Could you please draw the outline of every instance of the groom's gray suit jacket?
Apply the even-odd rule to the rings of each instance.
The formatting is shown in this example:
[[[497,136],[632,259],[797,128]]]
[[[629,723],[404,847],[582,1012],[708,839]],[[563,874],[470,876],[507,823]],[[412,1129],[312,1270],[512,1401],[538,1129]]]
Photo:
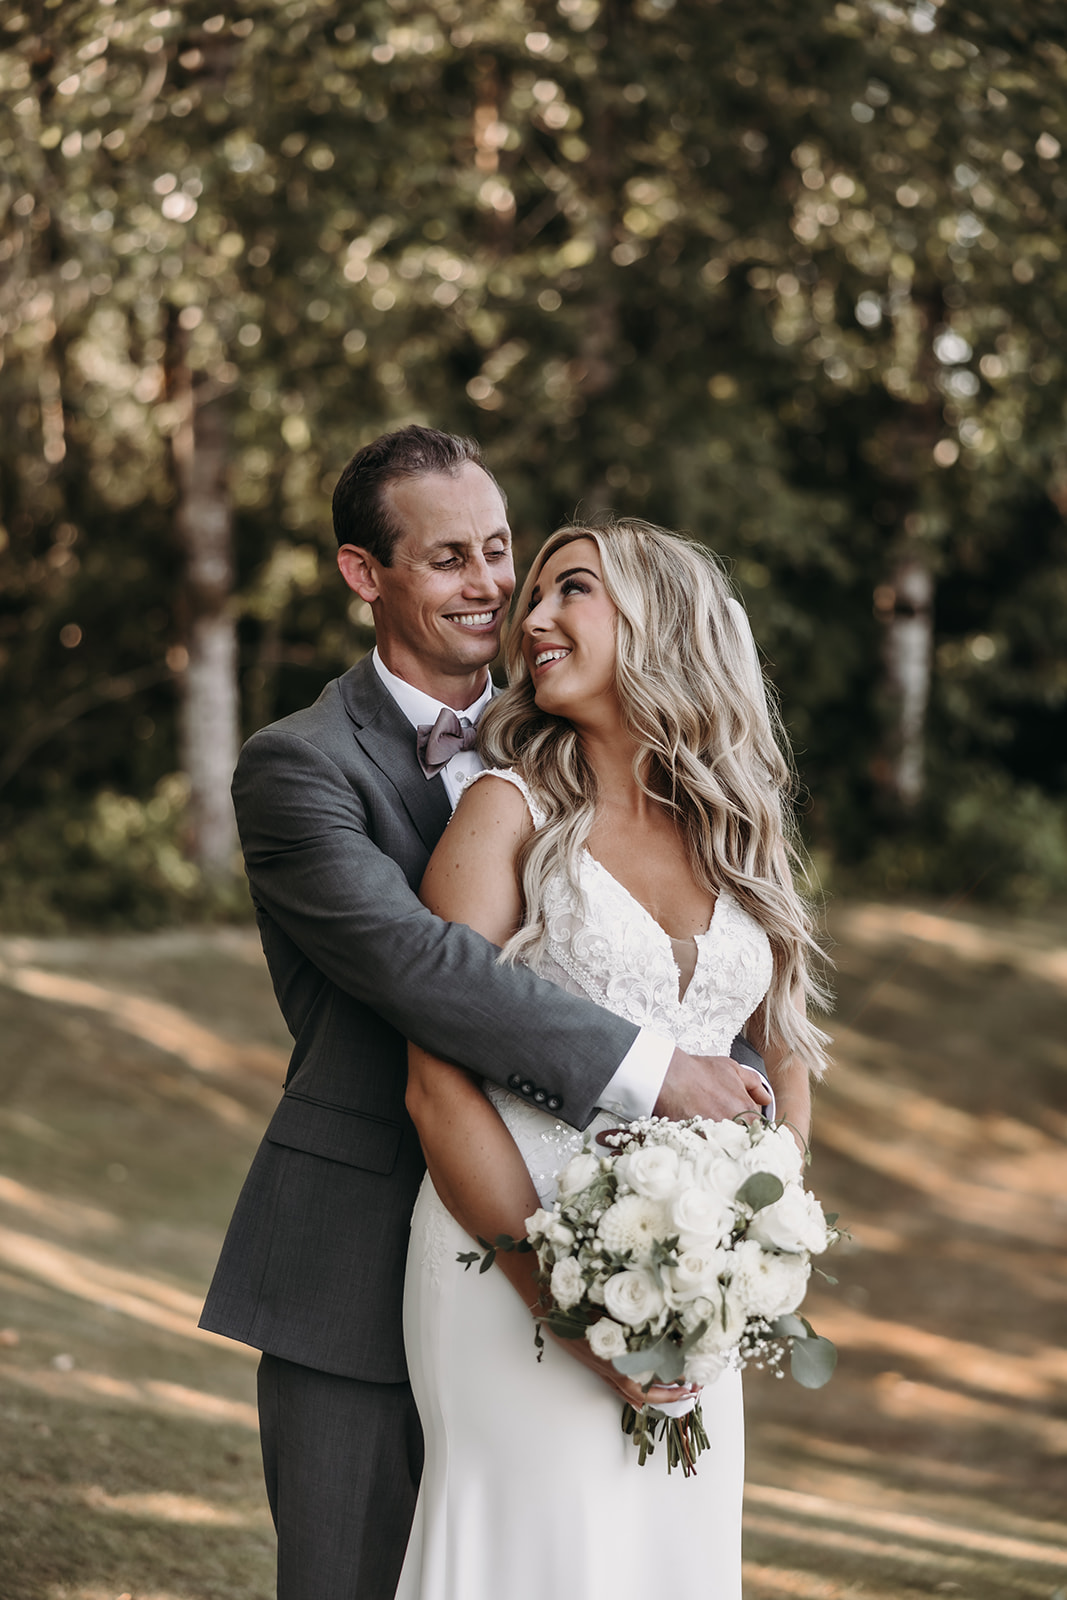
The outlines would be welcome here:
[[[243,748],[232,788],[251,890],[273,986],[294,1043],[285,1090],[240,1194],[200,1325],[304,1366],[369,1381],[398,1383],[406,1377],[400,1312],[409,1220],[424,1165],[415,1131],[405,1111],[406,1038],[525,1095],[581,1129],[591,1119],[600,1093],[636,1037],[636,1027],[519,969],[499,967],[494,948],[466,927],[442,923],[423,907],[416,893],[431,852],[450,816],[442,778],[427,780],[417,762],[413,730],[383,686],[369,657],[326,687],[314,705],[256,733]]]

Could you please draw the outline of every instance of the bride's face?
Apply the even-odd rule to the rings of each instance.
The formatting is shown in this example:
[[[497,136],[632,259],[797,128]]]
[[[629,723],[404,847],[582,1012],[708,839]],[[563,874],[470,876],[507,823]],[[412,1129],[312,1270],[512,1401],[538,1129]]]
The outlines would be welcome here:
[[[561,547],[544,562],[531,595],[529,608],[523,622],[523,654],[535,685],[535,702],[541,710],[573,720],[602,716],[607,704],[617,705],[615,685],[616,644],[615,625],[617,610],[605,589],[599,552],[595,542],[584,537]]]

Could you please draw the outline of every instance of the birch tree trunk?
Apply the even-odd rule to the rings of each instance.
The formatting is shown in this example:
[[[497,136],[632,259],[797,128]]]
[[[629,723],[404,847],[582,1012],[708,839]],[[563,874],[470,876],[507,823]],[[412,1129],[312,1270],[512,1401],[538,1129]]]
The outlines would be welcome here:
[[[933,644],[933,578],[926,563],[913,551],[899,557],[875,601],[885,629],[883,644],[886,696],[890,718],[884,758],[876,769],[886,799],[897,813],[912,813],[923,797],[925,774],[925,730],[930,691]]]
[[[168,342],[173,357],[168,376],[178,421],[171,441],[178,497],[174,528],[184,556],[185,665],[180,674],[179,736],[182,765],[190,784],[191,835],[190,854],[208,880],[217,882],[232,875],[238,842],[230,795],[230,783],[240,744],[236,625],[229,605],[233,584],[232,523],[227,481],[228,429],[222,400],[208,396],[185,362],[183,331],[174,318]]]

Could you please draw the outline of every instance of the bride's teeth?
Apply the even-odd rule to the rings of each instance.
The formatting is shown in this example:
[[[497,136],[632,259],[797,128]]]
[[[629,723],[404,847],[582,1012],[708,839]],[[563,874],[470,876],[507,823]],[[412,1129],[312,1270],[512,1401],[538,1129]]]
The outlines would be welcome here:
[[[535,657],[534,666],[538,667],[553,661],[565,658],[570,652],[562,649],[549,651],[540,654]]]

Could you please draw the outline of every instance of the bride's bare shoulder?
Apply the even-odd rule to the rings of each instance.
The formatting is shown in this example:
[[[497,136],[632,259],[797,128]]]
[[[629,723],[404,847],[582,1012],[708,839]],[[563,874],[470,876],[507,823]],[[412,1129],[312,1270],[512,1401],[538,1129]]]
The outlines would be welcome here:
[[[429,862],[419,893],[427,907],[447,920],[464,922],[502,946],[518,925],[522,909],[516,873],[517,855],[533,824],[523,793],[511,782],[490,782],[472,782],[464,793]]]
[[[527,785],[514,769],[494,768],[483,771],[470,781],[459,802],[448,831],[463,824],[476,829],[491,828],[513,832],[518,840],[524,839],[534,826],[538,810]]]

